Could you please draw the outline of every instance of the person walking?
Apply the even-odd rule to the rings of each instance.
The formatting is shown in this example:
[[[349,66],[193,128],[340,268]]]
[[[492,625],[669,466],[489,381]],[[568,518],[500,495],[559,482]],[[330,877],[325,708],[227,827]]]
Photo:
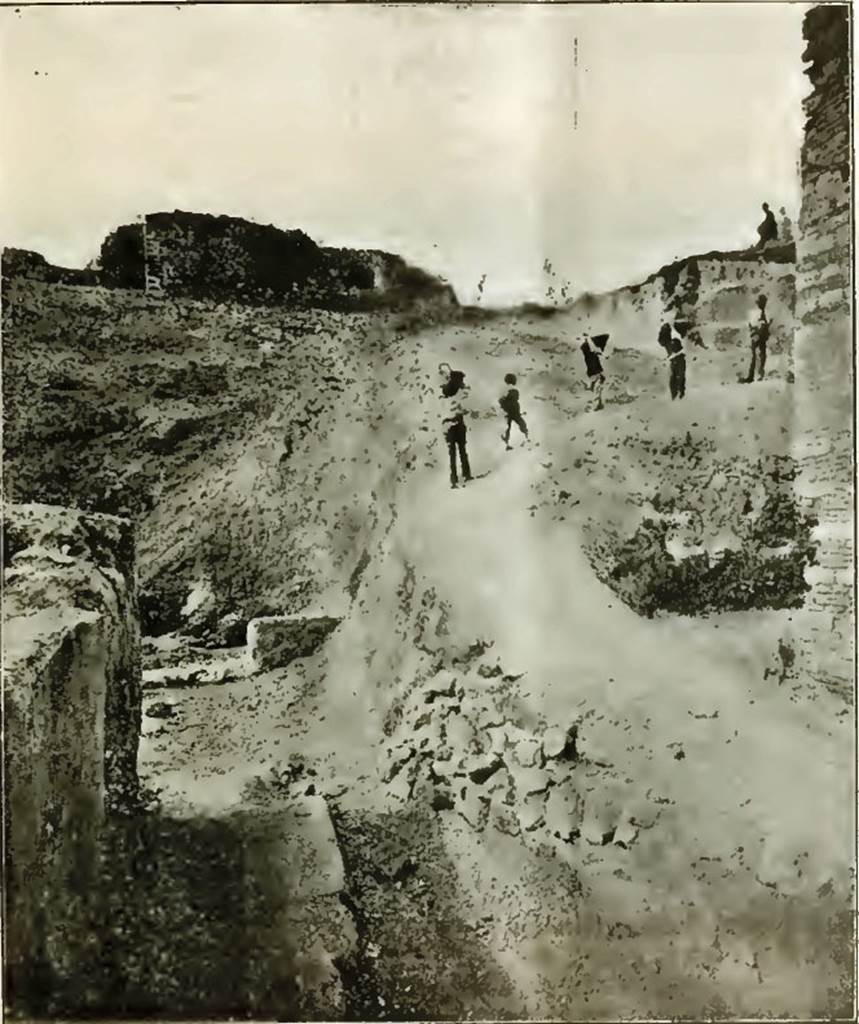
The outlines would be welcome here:
[[[518,380],[514,374],[508,373],[503,380],[509,386],[507,391],[500,397],[499,404],[506,417],[506,430],[501,436],[508,451],[513,449],[509,443],[512,424],[515,423],[527,441],[529,435],[527,426],[522,415],[519,403],[519,392],[516,386]]]
[[[659,344],[665,350],[669,365],[669,390],[672,400],[685,397],[686,379],[686,356],[684,343],[678,324],[673,329],[671,324],[666,322],[660,328],[658,339]]]
[[[684,341],[678,326],[676,324],[671,336],[671,347],[668,355],[670,366],[669,388],[672,400],[685,398],[686,385],[686,357]]]
[[[593,396],[590,406],[596,410],[600,410],[604,407],[602,399],[605,380],[605,375],[602,362],[609,337],[608,333],[587,338],[580,346],[584,356],[589,389]]]

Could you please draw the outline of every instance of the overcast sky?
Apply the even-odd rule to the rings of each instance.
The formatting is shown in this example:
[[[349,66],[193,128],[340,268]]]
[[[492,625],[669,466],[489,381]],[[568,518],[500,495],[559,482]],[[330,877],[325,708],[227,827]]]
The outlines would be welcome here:
[[[797,172],[804,92],[800,4],[727,4],[435,7],[326,6],[50,7],[0,10],[0,227],[4,244],[36,249],[56,263],[79,267],[92,257],[106,232],[142,213],[174,208],[237,215],[285,227],[301,227],[320,242],[387,248],[448,277],[462,299],[471,302],[485,273],[485,302],[500,303],[545,295],[544,259],[577,290],[600,290],[639,279],[677,255],[753,242],[763,200],[798,211]]]

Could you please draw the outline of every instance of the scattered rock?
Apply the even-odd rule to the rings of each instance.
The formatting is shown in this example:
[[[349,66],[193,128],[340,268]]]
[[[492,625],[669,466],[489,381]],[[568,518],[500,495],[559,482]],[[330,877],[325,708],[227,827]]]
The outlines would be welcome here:
[[[432,799],[431,805],[433,810],[437,812],[443,810],[453,810],[455,805],[452,799],[448,794],[441,792],[436,792]]]
[[[483,768],[476,769],[468,773],[469,780],[478,785],[482,785],[489,779],[499,770],[504,767],[504,762],[500,759],[495,759],[490,764]]]
[[[176,716],[177,712],[175,706],[167,702],[156,702],[148,707],[144,713],[147,717],[154,718],[171,718]]]

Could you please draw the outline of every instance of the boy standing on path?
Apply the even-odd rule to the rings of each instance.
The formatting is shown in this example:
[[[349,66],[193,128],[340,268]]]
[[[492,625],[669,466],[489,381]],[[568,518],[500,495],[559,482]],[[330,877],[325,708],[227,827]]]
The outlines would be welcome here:
[[[514,374],[508,373],[504,379],[509,388],[500,398],[499,404],[506,417],[506,428],[501,437],[504,442],[507,450],[513,450],[509,442],[512,424],[515,423],[527,441],[528,437],[528,430],[519,405],[519,392],[516,386],[517,380]]]

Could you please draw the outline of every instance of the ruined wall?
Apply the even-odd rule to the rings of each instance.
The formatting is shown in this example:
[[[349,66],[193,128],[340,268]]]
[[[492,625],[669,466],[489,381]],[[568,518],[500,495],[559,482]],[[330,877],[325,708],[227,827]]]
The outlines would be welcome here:
[[[172,295],[191,297],[230,296],[256,300],[282,300],[305,286],[310,278],[322,271],[322,255],[315,243],[302,231],[282,231],[271,226],[254,224],[238,218],[177,212],[149,214],[146,219],[146,256],[148,281]]]
[[[107,236],[101,247],[99,261],[99,283],[108,287],[143,289],[145,285],[144,240],[143,224],[122,225]]]
[[[80,286],[92,286],[99,283],[99,274],[90,268],[82,269],[64,268],[51,264],[40,254],[32,251],[14,248],[4,248],[2,254],[2,278],[5,283],[17,278],[47,283]]]
[[[97,881],[97,846],[105,817],[134,806],[137,796],[136,756],[140,726],[140,650],[131,524],[111,516],[86,514],[60,507],[34,504],[5,506],[3,528],[4,598],[4,774],[6,846],[6,956],[8,995],[13,999],[29,994],[45,998],[60,978],[75,973],[80,953],[89,941],[81,910]]]
[[[850,84],[848,6],[813,7],[804,20],[805,54],[812,91],[804,102],[806,121],[801,160],[802,200],[797,247],[795,453],[802,467],[796,488],[802,501],[819,521],[814,536],[819,545],[818,565],[807,572],[809,621],[804,641],[805,661],[813,678],[837,691],[849,693],[852,687],[853,411],[851,278]]]
[[[607,318],[607,330],[613,326],[617,345],[658,351],[657,337],[660,326],[668,318],[689,322],[695,337],[708,347],[721,350],[742,350],[744,357],[749,345],[749,323],[757,320],[758,312],[755,303],[759,294],[766,294],[769,300],[768,313],[773,323],[770,351],[790,353],[793,343],[796,280],[793,245],[784,245],[760,254],[745,252],[716,252],[684,259],[662,268],[643,282],[606,295],[583,297],[574,306],[593,316]]]

